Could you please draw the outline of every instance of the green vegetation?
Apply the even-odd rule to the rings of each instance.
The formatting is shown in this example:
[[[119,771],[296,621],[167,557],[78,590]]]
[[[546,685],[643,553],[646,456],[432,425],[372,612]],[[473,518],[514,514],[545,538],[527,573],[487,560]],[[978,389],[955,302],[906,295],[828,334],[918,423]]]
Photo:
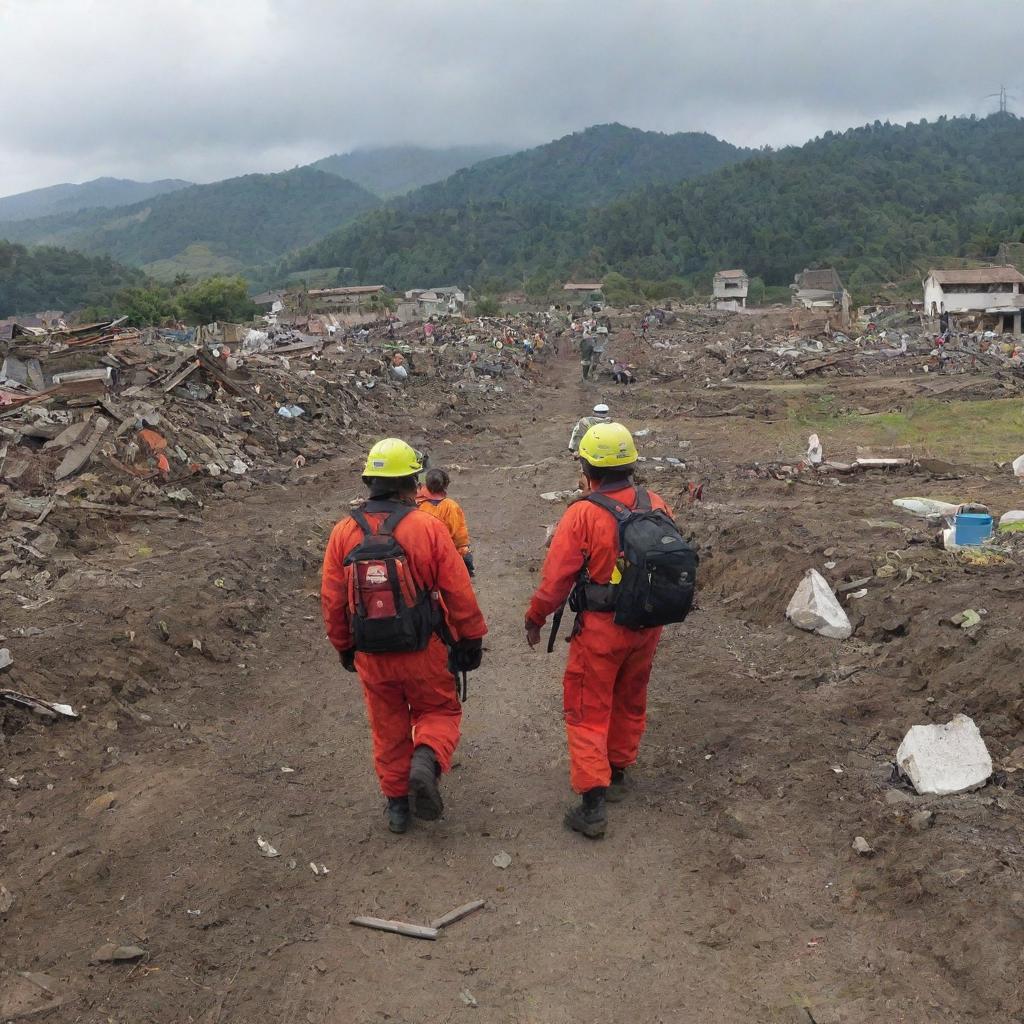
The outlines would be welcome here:
[[[90,257],[58,248],[45,247],[30,249],[0,239],[0,317],[39,312],[46,309],[73,310],[85,305],[106,305],[123,289],[143,283],[146,277],[139,271],[120,265],[108,257]]]
[[[126,316],[132,326],[146,326],[164,323],[170,320],[181,320],[194,325],[222,320],[232,322],[247,321],[255,315],[256,308],[249,297],[247,282],[241,277],[215,276],[193,283],[181,278],[171,287],[155,283],[145,286],[128,289],[116,295],[111,306],[113,315]]]
[[[656,141],[677,139],[607,125],[522,154],[485,162],[376,211],[285,261],[278,273],[325,265],[353,267],[358,277],[380,279],[395,287],[413,286],[428,278],[474,283],[493,276],[510,285],[539,274],[554,278],[620,273],[632,283],[682,278],[701,293],[709,290],[711,272],[723,266],[741,266],[765,284],[765,301],[788,301],[787,285],[804,266],[836,265],[858,299],[870,299],[886,282],[920,278],[930,262],[954,255],[992,255],[1001,241],[1024,239],[1024,121],[1001,113],[988,118],[943,119],[904,126],[879,123],[824,137],[777,153],[719,152],[724,168],[674,185],[651,185],[664,170],[653,155],[643,177],[626,151],[638,135],[656,151]],[[628,190],[632,193],[609,203],[608,198]]]
[[[437,149],[414,146],[395,146],[353,151],[346,154],[328,156],[308,166],[355,182],[381,198],[389,198],[405,194],[422,186],[443,180],[457,171],[487,159],[502,155],[508,150],[489,146],[461,146]]]
[[[494,296],[483,296],[475,301],[473,309],[475,314],[479,316],[492,317],[499,316],[501,312],[501,308],[499,300]]]
[[[274,260],[290,249],[310,243],[331,228],[347,222],[378,205],[379,200],[360,186],[317,170],[302,168],[280,174],[249,175],[208,185],[193,186],[126,207],[85,210],[68,215],[0,224],[0,235],[25,243],[62,244],[89,254],[105,253],[130,264],[152,266],[166,278],[182,271],[208,270],[219,260],[218,270]]]

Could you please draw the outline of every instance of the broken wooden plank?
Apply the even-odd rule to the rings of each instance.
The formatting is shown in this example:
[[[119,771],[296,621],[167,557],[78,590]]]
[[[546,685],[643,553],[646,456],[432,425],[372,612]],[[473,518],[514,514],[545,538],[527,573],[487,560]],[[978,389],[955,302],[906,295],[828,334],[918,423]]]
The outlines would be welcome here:
[[[60,501],[57,507],[63,510],[80,510],[127,517],[163,519],[173,519],[197,523],[202,523],[202,518],[179,512],[142,509],[129,506],[110,505],[84,500],[74,502]]]
[[[485,906],[486,901],[483,899],[477,899],[469,902],[452,910],[432,921],[430,927],[439,930],[466,917]]]
[[[350,924],[357,926],[401,935],[421,939],[436,940],[439,933],[438,928],[417,925],[404,922],[365,916],[358,916],[350,919]]]
[[[55,480],[59,481],[81,470],[90,460],[103,434],[109,425],[109,421],[104,417],[98,417],[91,435],[86,441],[75,446],[68,451],[54,475]]]

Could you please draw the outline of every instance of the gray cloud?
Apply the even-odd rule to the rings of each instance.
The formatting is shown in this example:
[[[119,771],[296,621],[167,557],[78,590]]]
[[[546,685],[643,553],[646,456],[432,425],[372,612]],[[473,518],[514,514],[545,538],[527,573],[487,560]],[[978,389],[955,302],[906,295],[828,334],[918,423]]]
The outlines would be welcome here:
[[[876,119],[903,121],[949,113],[989,113],[996,101],[984,97],[1004,83],[1024,96],[1012,46],[998,46],[984,26],[1016,23],[1017,0],[989,0],[983,7],[921,0],[603,0],[520,0],[519,4],[464,0],[0,0],[0,96],[0,194],[104,174],[145,179],[176,176],[205,181],[252,171],[280,170],[349,148],[399,142],[536,144],[594,123],[613,121],[663,131],[706,130],[736,143],[782,145]]]

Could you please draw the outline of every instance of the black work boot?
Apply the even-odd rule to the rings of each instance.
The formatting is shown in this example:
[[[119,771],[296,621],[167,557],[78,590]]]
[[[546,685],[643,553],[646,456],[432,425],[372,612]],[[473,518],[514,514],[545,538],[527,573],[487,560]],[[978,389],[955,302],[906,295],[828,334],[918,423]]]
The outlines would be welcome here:
[[[408,795],[399,797],[388,797],[387,802],[387,817],[388,827],[391,832],[397,834],[402,834],[407,831],[410,823],[410,808]]]
[[[623,801],[629,794],[630,784],[627,782],[625,769],[612,766],[611,771],[611,779],[610,784],[607,790],[606,798],[607,802],[615,803]]]
[[[410,793],[413,803],[413,814],[424,820],[435,820],[441,816],[444,806],[438,784],[440,769],[434,750],[425,744],[415,747],[411,762],[409,780]]]
[[[582,794],[581,803],[567,812],[564,820],[567,827],[589,838],[595,839],[605,836],[607,821],[605,801],[607,792],[605,787],[596,787]]]

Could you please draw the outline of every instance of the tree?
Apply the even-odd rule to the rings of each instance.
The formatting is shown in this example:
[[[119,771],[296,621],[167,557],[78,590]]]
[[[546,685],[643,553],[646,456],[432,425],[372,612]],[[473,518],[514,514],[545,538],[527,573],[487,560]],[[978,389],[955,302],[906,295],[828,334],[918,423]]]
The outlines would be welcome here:
[[[215,276],[184,289],[180,295],[180,305],[186,320],[194,324],[204,324],[222,320],[235,322],[251,319],[255,314],[255,307],[249,298],[246,281],[241,277]]]
[[[178,303],[167,288],[157,285],[149,287],[136,287],[127,289],[118,294],[115,300],[115,305],[119,316],[127,316],[129,324],[136,326],[144,326],[157,325],[170,318],[177,318],[180,314]]]
[[[475,301],[474,308],[475,315],[481,316],[492,317],[500,315],[500,304],[498,300],[495,296],[482,296]]]

